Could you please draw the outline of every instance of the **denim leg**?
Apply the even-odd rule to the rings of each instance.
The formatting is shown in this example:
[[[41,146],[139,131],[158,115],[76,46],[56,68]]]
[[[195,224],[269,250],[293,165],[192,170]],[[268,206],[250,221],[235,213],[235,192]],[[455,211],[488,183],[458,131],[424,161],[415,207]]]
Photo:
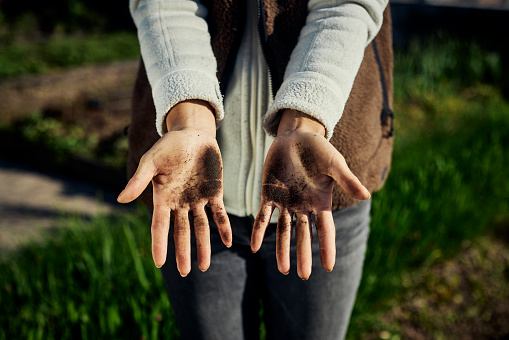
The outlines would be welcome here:
[[[212,254],[210,270],[202,273],[197,266],[195,242],[194,235],[192,241],[192,269],[188,277],[182,278],[177,270],[175,258],[175,251],[171,226],[166,264],[162,267],[162,271],[169,295],[171,305],[174,311],[182,339],[259,339],[259,308],[260,304],[259,284],[262,273],[259,265],[260,261],[259,256],[252,254],[250,247],[250,231],[252,227],[252,219],[230,216],[233,234],[233,246],[229,249],[222,243],[217,228],[210,218]]]
[[[343,339],[346,333],[350,317],[361,276],[369,229],[371,200],[363,201],[352,207],[333,212],[336,229],[336,243],[337,251],[335,268],[329,273],[324,270],[320,261],[318,239],[313,222],[313,258],[312,273],[308,281],[303,281],[297,276],[296,267],[296,256],[294,239],[291,248],[291,273],[286,276],[281,274],[277,269],[275,258],[275,228],[271,225],[271,230],[267,232],[261,252],[265,273],[265,290],[263,300],[267,334],[267,339],[319,339],[323,340],[332,339]]]
[[[257,254],[251,254],[250,239],[253,219],[230,216],[233,233],[233,246],[228,250],[222,243],[216,226],[210,218],[212,255],[210,269],[203,274],[197,267],[195,241],[193,236],[192,245],[192,271],[185,279],[179,276],[176,266],[172,227],[170,231],[167,261],[162,270],[173,310],[183,339],[259,339],[259,299],[263,298],[267,339],[344,339],[361,276],[369,228],[371,200],[367,200],[345,209],[333,212],[336,229],[337,256],[334,270],[329,274],[322,268],[319,255],[318,237],[313,226],[313,267],[311,277],[306,281],[301,280],[296,274],[296,257],[294,241],[291,248],[291,273],[285,277],[277,269],[275,252],[276,246],[275,225],[269,225],[262,247]]]

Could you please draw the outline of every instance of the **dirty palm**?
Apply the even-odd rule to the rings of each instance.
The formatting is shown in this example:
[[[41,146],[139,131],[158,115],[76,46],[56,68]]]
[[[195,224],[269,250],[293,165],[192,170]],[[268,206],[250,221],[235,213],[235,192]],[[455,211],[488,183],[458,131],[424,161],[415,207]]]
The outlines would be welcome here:
[[[254,252],[260,248],[265,231],[275,208],[279,209],[277,253],[278,269],[286,275],[290,269],[289,251],[293,216],[296,216],[296,235],[299,277],[306,278],[311,274],[311,213],[315,216],[321,250],[322,264],[327,271],[331,271],[335,262],[334,224],[331,211],[331,198],[334,179],[349,194],[358,199],[368,199],[370,194],[348,167],[343,156],[318,132],[288,132],[276,138],[269,151],[264,169],[262,204],[253,228],[252,247]],[[192,135],[181,131],[168,133],[159,140],[142,159],[138,170],[119,197],[120,202],[125,203],[136,199],[151,181],[154,187],[154,213],[152,223],[152,245],[155,264],[160,268],[166,260],[167,237],[171,210],[175,215],[175,235],[177,264],[181,275],[186,276],[190,270],[190,228],[188,213],[192,212],[197,245],[199,269],[206,270],[210,264],[210,246],[206,205],[210,208],[214,220],[220,231],[224,244],[231,246],[231,230],[222,199],[222,164],[219,149],[213,139],[206,137],[206,133]],[[310,119],[304,118],[307,124],[318,124]],[[201,145],[196,150],[193,145]],[[289,110],[288,117],[294,113]]]

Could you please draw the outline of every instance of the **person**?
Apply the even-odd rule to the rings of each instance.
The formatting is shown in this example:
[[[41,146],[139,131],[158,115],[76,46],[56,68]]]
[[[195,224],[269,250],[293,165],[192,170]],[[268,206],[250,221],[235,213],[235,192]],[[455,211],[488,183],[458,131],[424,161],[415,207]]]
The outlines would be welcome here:
[[[129,182],[117,199],[124,204],[139,197],[152,212],[152,252],[155,265],[161,267],[182,339],[255,339],[259,337],[260,309],[262,305],[268,339],[342,339],[345,335],[360,279],[369,229],[370,193],[382,187],[389,171],[392,145],[392,51],[390,16],[387,0],[240,0],[220,1],[130,0],[130,9],[138,31],[142,57],[133,95],[132,121],[129,131]]]

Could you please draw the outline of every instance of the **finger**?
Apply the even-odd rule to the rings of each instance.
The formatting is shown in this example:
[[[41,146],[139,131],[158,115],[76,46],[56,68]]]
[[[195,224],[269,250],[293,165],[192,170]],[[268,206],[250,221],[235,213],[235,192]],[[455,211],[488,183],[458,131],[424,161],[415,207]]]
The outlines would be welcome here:
[[[232,232],[230,222],[222,199],[214,199],[210,201],[209,205],[211,209],[212,213],[213,219],[218,229],[222,241],[228,248],[232,246]]]
[[[353,197],[361,200],[370,198],[372,196],[369,192],[362,184],[358,178],[352,173],[347,164],[343,156],[339,152],[335,151],[329,170],[329,174],[349,195]]]
[[[154,177],[156,173],[156,169],[152,161],[147,159],[144,155],[140,161],[139,165],[136,172],[133,176],[129,181],[125,188],[119,195],[117,199],[118,203],[128,203],[132,201],[138,197],[145,189]]]
[[[292,216],[287,209],[282,209],[281,208],[277,225],[276,238],[276,255],[277,263],[279,271],[285,275],[289,274],[290,268],[290,246],[291,240],[292,220]]]
[[[269,224],[274,208],[272,205],[262,205],[256,217],[253,227],[252,235],[251,240],[251,250],[256,253],[260,248],[262,244],[264,238],[265,232]]]
[[[193,212],[194,220],[193,220],[195,239],[196,237],[197,257],[198,267],[201,271],[205,271],[209,268],[210,264],[211,251],[210,238],[210,230],[207,216],[204,209],[196,208]]]
[[[154,205],[154,209],[151,228],[152,250],[153,259],[156,267],[160,268],[165,263],[167,254],[167,249],[168,235],[170,223],[170,214],[171,210],[166,206],[158,205]]]
[[[319,242],[321,263],[325,270],[329,272],[332,271],[335,263],[336,253],[335,236],[336,230],[333,219],[331,211],[322,211],[315,214],[315,221]]]
[[[307,280],[311,274],[312,268],[312,230],[309,215],[303,214],[297,214],[296,231],[296,242],[297,264],[297,272],[299,277],[304,280]]]
[[[175,218],[174,237],[177,268],[181,276],[183,277],[187,276],[191,269],[191,246],[190,227],[188,215],[188,211],[183,209],[175,210]]]

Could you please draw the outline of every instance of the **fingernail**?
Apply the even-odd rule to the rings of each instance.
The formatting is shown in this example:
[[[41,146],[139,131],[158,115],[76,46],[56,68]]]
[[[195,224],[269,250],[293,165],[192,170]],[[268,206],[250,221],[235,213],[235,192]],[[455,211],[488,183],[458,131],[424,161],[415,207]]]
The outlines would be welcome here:
[[[303,281],[307,281],[308,280],[310,276],[308,276],[304,278],[301,277],[301,278]]]
[[[290,267],[287,271],[283,271],[279,265],[279,262],[277,266],[278,271],[284,275],[288,275],[290,271]]]
[[[179,272],[181,276],[182,278],[183,276],[183,278],[187,276],[189,274],[183,274]]]

